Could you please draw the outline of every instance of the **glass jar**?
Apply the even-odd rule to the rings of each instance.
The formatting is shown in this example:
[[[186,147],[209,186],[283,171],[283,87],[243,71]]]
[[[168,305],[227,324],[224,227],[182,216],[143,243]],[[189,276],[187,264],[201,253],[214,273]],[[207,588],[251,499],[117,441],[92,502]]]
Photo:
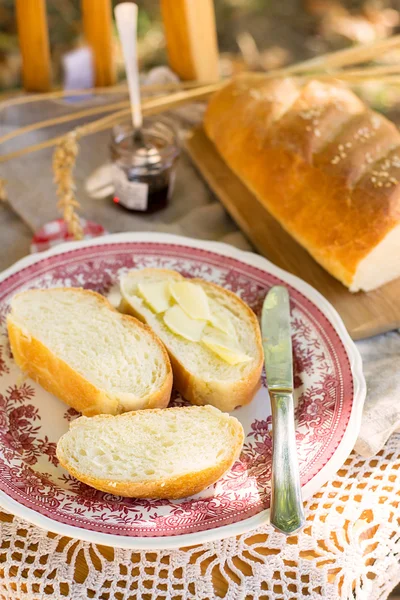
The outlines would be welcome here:
[[[130,211],[145,213],[153,213],[166,207],[172,195],[174,183],[176,164],[180,151],[175,128],[165,118],[144,119],[141,136],[135,136],[134,131],[131,124],[118,125],[113,128],[111,145],[112,171],[112,177],[114,188],[113,201],[120,206]]]

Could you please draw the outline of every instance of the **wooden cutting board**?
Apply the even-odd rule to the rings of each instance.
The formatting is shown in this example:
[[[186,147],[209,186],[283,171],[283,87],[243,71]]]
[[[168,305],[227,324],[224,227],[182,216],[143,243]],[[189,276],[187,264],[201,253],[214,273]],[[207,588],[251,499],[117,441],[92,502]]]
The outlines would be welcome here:
[[[186,143],[187,149],[193,161],[211,188],[221,201],[238,225],[260,253],[280,267],[298,276],[309,283],[322,293],[337,309],[353,339],[361,339],[392,330],[400,327],[400,278],[372,292],[351,294],[343,285],[324,270],[280,225],[223,161],[213,145],[208,139],[203,129],[199,128],[195,130]]]

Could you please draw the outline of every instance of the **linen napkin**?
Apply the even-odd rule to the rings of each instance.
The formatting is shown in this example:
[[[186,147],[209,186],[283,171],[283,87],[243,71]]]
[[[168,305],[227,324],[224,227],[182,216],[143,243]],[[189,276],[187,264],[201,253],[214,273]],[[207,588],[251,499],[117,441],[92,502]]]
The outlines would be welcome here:
[[[363,358],[363,368],[367,384],[367,395],[364,407],[361,429],[354,449],[360,454],[366,457],[374,455],[382,448],[391,434],[396,431],[400,431],[400,331],[396,331],[357,342],[357,346]]]

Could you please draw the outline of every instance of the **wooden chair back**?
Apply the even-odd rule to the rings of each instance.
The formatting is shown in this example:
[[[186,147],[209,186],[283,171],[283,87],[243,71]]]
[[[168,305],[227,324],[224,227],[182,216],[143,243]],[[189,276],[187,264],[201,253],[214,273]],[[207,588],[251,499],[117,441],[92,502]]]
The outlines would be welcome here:
[[[214,81],[218,80],[218,51],[213,0],[161,0],[161,10],[164,24],[168,58],[172,69],[184,80]],[[45,92],[51,88],[51,63],[46,8],[46,0],[16,0],[16,10],[19,42],[22,58],[22,70],[24,90],[34,92]],[[92,50],[95,70],[95,85],[99,87],[113,85],[116,81],[115,65],[113,59],[112,30],[112,0],[81,0],[83,29],[86,40]]]

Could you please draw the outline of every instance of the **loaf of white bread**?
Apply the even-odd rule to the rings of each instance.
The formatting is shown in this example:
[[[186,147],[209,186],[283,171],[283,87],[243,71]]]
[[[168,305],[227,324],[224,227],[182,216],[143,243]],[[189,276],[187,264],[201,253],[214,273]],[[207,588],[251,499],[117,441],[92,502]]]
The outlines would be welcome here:
[[[259,324],[253,311],[235,294],[215,284],[199,279],[186,279],[175,271],[163,269],[145,269],[127,272],[121,279],[122,302],[119,310],[131,314],[147,323],[165,345],[170,357],[174,378],[174,387],[190,402],[197,405],[210,404],[224,411],[230,411],[251,401],[260,384],[260,378],[263,362],[263,354]]]
[[[61,465],[79,480],[97,489],[126,497],[161,498],[179,498],[195,494],[214,483],[228,470],[239,456],[244,440],[243,427],[237,419],[210,406],[204,407],[193,407],[141,410],[116,416],[102,415],[91,418],[82,417],[72,422],[69,431],[60,438],[57,447],[57,456]]]
[[[289,79],[270,80],[254,74],[239,77],[214,95],[209,104],[204,123],[206,132],[227,164],[285,229],[328,271],[352,291],[375,289],[400,275],[400,134],[394,124],[370,109],[354,94],[344,87],[314,81],[301,85]]]
[[[163,345],[150,329],[132,317],[117,312],[104,297],[94,292],[76,288],[57,288],[44,290],[31,290],[17,294],[12,298],[11,309],[7,321],[10,344],[14,359],[21,369],[50,392],[77,410],[88,416],[103,413],[115,414],[125,411],[147,408],[165,408],[169,403],[172,385],[172,371],[168,356]]]

